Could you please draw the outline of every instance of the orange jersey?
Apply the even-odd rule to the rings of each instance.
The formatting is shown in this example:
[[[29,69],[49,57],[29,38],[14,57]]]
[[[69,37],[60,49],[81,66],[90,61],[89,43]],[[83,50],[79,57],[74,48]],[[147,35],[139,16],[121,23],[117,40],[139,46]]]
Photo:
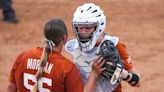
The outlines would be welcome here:
[[[134,67],[132,61],[131,63],[131,59],[124,44],[120,41],[118,41],[117,48],[120,55],[125,69],[128,70],[132,69]]]
[[[55,51],[48,55],[48,58],[46,64],[44,68],[44,73],[42,77],[38,82],[38,92],[83,92],[83,90],[84,86],[80,77],[80,75],[76,68],[76,66],[70,61],[64,57],[59,53]],[[43,49],[38,47],[39,48],[31,49],[20,54],[15,61],[10,74],[9,80],[17,85],[17,88],[19,92],[29,92],[32,88],[34,84],[36,81],[35,75],[39,67],[41,52],[42,54]]]
[[[134,67],[133,63],[131,61],[130,57],[124,44],[120,41],[118,41],[117,48],[120,55],[125,69],[128,70]],[[119,86],[113,91],[111,92],[122,92],[122,88],[121,90],[122,87],[120,83]]]

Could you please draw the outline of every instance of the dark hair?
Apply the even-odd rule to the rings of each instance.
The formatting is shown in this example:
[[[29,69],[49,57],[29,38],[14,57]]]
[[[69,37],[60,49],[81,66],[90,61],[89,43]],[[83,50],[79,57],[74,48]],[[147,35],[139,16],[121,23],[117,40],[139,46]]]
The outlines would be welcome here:
[[[45,26],[44,31],[45,40],[46,39],[44,48],[40,59],[41,59],[40,63],[39,68],[36,74],[36,79],[37,81],[34,86],[31,92],[37,92],[38,86],[38,81],[43,75],[44,68],[46,64],[47,60],[47,55],[52,51],[52,47],[54,47],[50,45],[52,45],[51,40],[53,43],[53,45],[54,43],[56,47],[62,39],[64,35],[67,35],[67,29],[65,24],[63,20],[59,19],[52,19],[54,20],[50,20]]]
[[[64,35],[67,35],[67,29],[65,24],[63,20],[59,19],[52,19],[54,20],[50,20],[45,26],[44,31],[44,35],[46,39],[47,37],[47,39],[52,41],[56,44],[54,45],[58,45],[58,44]]]

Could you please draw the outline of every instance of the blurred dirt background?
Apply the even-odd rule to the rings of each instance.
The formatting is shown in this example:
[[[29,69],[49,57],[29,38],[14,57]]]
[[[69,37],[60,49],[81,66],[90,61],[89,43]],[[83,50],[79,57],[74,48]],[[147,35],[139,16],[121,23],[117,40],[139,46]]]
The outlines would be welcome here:
[[[0,66],[0,92],[6,92],[6,88],[8,84],[8,76],[13,63],[17,55],[22,51],[32,47],[36,47],[42,45],[42,40],[43,36],[42,34],[43,28],[46,22],[51,19],[56,18],[62,18],[66,23],[68,28],[69,34],[69,39],[75,38],[72,32],[71,24],[72,18],[73,13],[78,6],[84,3],[89,2],[93,2],[96,4],[100,5],[102,9],[105,13],[107,18],[107,26],[105,31],[111,35],[117,36],[125,43],[128,50],[136,67],[142,76],[141,87],[139,88],[130,87],[127,83],[123,82],[123,92],[164,92],[164,60],[164,28],[164,0],[74,0],[76,1],[70,0],[13,0],[13,6],[16,11],[17,16],[20,22],[17,24],[13,24],[7,23],[2,21],[2,15],[0,10]],[[63,50],[63,54],[70,59],[69,55]]]

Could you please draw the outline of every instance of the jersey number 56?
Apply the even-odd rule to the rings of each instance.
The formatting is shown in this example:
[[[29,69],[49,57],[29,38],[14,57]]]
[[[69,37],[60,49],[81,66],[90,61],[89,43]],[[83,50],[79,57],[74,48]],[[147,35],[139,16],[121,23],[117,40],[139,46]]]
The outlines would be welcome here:
[[[42,77],[38,82],[38,88],[39,92],[50,92],[50,90],[46,88],[43,88],[43,83],[49,85],[47,86],[52,86],[52,79],[46,78],[47,77]],[[30,91],[33,87],[33,85],[29,84],[29,80],[30,80],[35,83],[36,81],[35,75],[27,73],[24,73],[24,84],[25,88],[29,89]]]

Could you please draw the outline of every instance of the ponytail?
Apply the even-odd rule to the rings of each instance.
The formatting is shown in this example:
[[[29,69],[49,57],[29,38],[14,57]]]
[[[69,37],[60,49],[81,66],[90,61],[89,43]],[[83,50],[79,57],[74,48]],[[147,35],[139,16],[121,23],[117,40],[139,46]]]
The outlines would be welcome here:
[[[38,83],[39,79],[43,76],[44,70],[45,64],[46,66],[47,58],[48,54],[52,52],[52,50],[55,45],[53,42],[54,41],[51,41],[45,38],[44,41],[45,39],[45,44],[46,42],[44,49],[43,47],[43,52],[42,53],[39,67],[37,72],[36,73],[36,82],[33,87],[31,91],[29,92],[37,92],[38,88]]]
[[[32,88],[31,92],[37,92],[38,88],[38,83],[39,79],[43,76],[44,72],[44,68],[46,64],[47,60],[47,58],[48,54],[52,52],[53,48],[54,47],[56,46],[57,47],[62,39],[63,36],[66,35],[67,35],[67,29],[65,24],[63,20],[59,19],[53,19],[46,23],[44,30],[44,31],[45,40],[44,38],[45,43],[46,43],[42,53],[41,58],[40,64],[37,72],[36,73],[36,80],[37,80],[35,84],[34,85],[33,90]]]

